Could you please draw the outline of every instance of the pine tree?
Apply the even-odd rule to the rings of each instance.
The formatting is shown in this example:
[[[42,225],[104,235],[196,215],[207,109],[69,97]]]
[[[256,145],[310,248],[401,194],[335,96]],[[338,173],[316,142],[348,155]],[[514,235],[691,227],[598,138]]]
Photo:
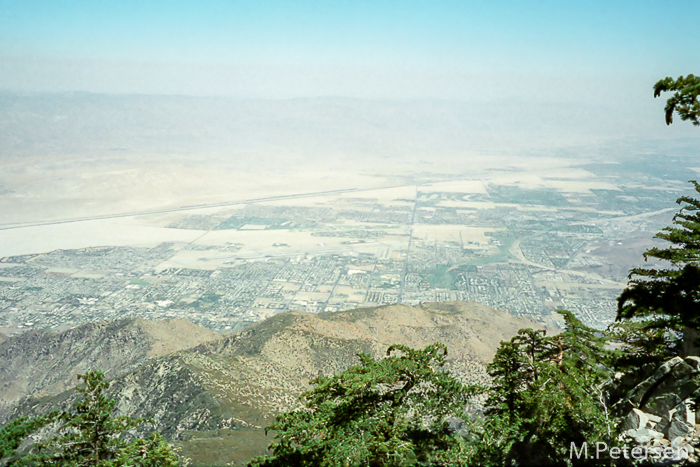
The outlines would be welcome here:
[[[121,452],[116,460],[112,463],[113,467],[179,467],[181,464],[178,458],[173,452],[169,445],[162,437],[159,433],[153,433],[146,439],[140,438],[135,440],[127,445]]]
[[[502,343],[489,367],[493,382],[486,405],[486,418],[482,429],[477,460],[484,464],[543,465],[547,464],[564,465],[576,462],[569,457],[571,443],[603,441],[609,443],[613,441],[614,423],[608,411],[604,395],[604,386],[610,375],[611,353],[604,348],[606,341],[599,332],[584,325],[568,311],[560,311],[566,321],[566,330],[561,334],[549,337],[542,330],[522,329],[510,341]]]
[[[616,344],[615,360],[614,365],[616,371],[624,373],[636,373],[648,364],[656,366],[681,353],[680,348],[680,340],[677,333],[670,331],[668,318],[658,314],[658,316],[637,320],[621,320],[611,324],[606,330],[606,336]]]
[[[651,248],[644,253],[644,259],[653,258],[670,262],[670,267],[665,269],[647,268],[636,268],[631,270],[629,286],[619,297],[617,319],[623,319],[653,317],[665,319],[663,324],[666,328],[683,332],[681,354],[686,355],[698,355],[700,349],[696,343],[700,322],[700,201],[689,196],[678,197],[677,203],[682,207],[673,219],[674,227],[667,227],[655,236],[670,243],[666,248]],[[691,180],[696,192],[700,193],[700,183]]]
[[[700,126],[700,101],[697,100],[700,95],[700,76],[695,76],[690,74],[685,77],[681,76],[676,80],[669,77],[659,81],[654,86],[654,97],[659,97],[662,92],[675,91],[674,95],[668,99],[665,109],[665,116],[666,124],[669,125],[673,122],[673,115],[674,111],[678,113],[681,119],[691,121],[693,125]]]
[[[448,422],[451,418],[462,416],[468,400],[475,392],[475,388],[464,386],[448,373],[439,369],[444,366],[447,350],[443,344],[432,344],[421,351],[397,344],[389,347],[386,359],[376,360],[368,354],[358,354],[360,364],[331,377],[320,377],[311,382],[316,388],[302,395],[307,408],[282,414],[268,429],[276,431],[276,440],[270,447],[274,455],[253,459],[251,466],[394,466],[417,465],[464,465],[468,456],[464,440],[450,429]]]
[[[148,440],[139,439],[129,442],[125,439],[125,434],[148,421],[126,417],[114,417],[112,413],[117,402],[103,394],[109,387],[109,383],[104,380],[104,373],[97,371],[92,371],[77,377],[84,382],[86,386],[75,388],[84,397],[75,404],[74,411],[61,413],[58,418],[63,424],[60,429],[61,434],[46,442],[36,444],[40,452],[26,458],[37,466],[72,467],[101,467],[140,466],[147,467],[161,465],[168,467],[178,466],[179,462],[176,456],[158,434],[154,434]]]
[[[16,451],[28,436],[40,429],[53,422],[57,417],[59,413],[57,410],[45,416],[31,419],[27,417],[21,417],[13,420],[0,430],[0,466],[9,464],[16,454]]]

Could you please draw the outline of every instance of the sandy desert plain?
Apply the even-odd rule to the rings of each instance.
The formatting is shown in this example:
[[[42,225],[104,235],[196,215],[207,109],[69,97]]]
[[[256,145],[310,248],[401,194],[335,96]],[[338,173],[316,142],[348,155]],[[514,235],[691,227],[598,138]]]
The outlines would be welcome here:
[[[227,163],[224,158],[190,158],[158,154],[118,155],[111,157],[5,157],[0,180],[0,329],[9,334],[30,328],[62,328],[88,321],[122,316],[181,317],[220,331],[230,331],[285,310],[329,311],[386,304],[470,299],[519,315],[527,315],[556,326],[556,308],[569,308],[591,325],[604,326],[614,317],[615,299],[624,286],[629,268],[642,263],[642,252],[652,244],[652,235],[669,222],[675,210],[673,200],[689,189],[682,176],[660,176],[654,168],[635,162],[536,156],[521,158],[472,155],[438,163],[423,159],[408,166],[400,160],[319,161],[311,166],[264,165],[243,167]]]

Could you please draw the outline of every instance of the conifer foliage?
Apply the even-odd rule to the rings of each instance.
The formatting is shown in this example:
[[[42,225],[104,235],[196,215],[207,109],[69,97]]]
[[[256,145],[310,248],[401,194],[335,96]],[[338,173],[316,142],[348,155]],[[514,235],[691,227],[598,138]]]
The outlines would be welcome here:
[[[487,402],[484,422],[480,435],[479,451],[475,457],[478,464],[499,465],[566,465],[576,461],[569,456],[571,443],[614,442],[614,422],[608,410],[605,399],[605,383],[609,380],[612,354],[604,348],[606,340],[595,330],[584,325],[568,311],[558,311],[565,318],[566,330],[560,334],[549,337],[544,330],[522,329],[508,342],[502,342],[489,368],[493,381]]]
[[[59,414],[57,410],[45,416],[32,419],[25,417],[18,418],[5,425],[0,431],[0,466],[6,465],[12,461],[15,456],[16,451],[28,436],[40,429],[53,422]]]
[[[685,331],[684,340],[695,339],[695,333],[700,327],[700,201],[690,196],[679,197],[677,203],[682,207],[674,217],[672,227],[666,227],[654,237],[670,242],[667,248],[651,248],[644,253],[644,259],[653,258],[670,262],[670,267],[665,269],[647,268],[635,268],[630,271],[630,286],[618,297],[618,320],[623,319],[646,317],[665,318],[663,325],[667,328]],[[696,191],[700,194],[700,184],[693,179],[692,183]],[[686,342],[686,348],[696,347],[694,342]]]
[[[76,467],[156,467],[175,467],[180,465],[179,460],[159,434],[155,433],[147,439],[136,439],[129,442],[124,435],[147,421],[128,417],[114,417],[112,413],[117,402],[104,394],[110,384],[104,380],[104,374],[99,371],[92,371],[78,377],[86,385],[75,389],[84,397],[76,403],[72,412],[63,412],[58,415],[58,420],[62,422],[59,435],[44,443],[36,443],[37,452],[26,457],[18,462],[27,462],[37,466]]]
[[[687,120],[691,121],[693,125],[700,126],[700,102],[698,99],[700,95],[700,76],[695,76],[690,74],[684,77],[682,76],[675,80],[669,77],[659,81],[654,86],[654,97],[659,97],[662,92],[673,91],[673,96],[667,100],[667,104],[665,108],[665,119],[667,126],[673,122],[673,113],[677,112],[682,120]]]
[[[270,447],[274,455],[254,459],[250,465],[262,467],[283,466],[401,466],[414,465],[464,465],[467,458],[465,441],[450,429],[449,420],[463,414],[470,397],[476,392],[475,388],[463,385],[442,368],[448,351],[443,344],[436,343],[420,350],[398,345],[389,346],[386,358],[378,360],[367,354],[358,354],[361,363],[331,377],[319,377],[313,381],[314,389],[301,395],[307,408],[282,414],[268,429],[276,431],[276,440]]]

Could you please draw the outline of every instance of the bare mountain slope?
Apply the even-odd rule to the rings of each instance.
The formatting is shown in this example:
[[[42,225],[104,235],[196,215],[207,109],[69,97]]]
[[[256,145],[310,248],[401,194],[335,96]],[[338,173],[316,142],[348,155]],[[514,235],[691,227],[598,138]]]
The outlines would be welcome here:
[[[279,413],[299,406],[298,394],[309,388],[308,381],[319,375],[330,375],[357,363],[356,352],[366,352],[381,358],[389,345],[397,343],[421,348],[437,341],[445,343],[449,348],[448,368],[465,382],[486,382],[485,369],[500,341],[508,339],[521,327],[543,327],[532,321],[514,317],[472,302],[425,304],[417,307],[398,305],[325,314],[283,313],[234,334],[159,358],[146,359],[140,366],[114,380],[109,392],[118,402],[118,410],[124,414],[154,419],[156,429],[172,440],[179,440],[184,455],[203,465],[226,465],[230,462],[243,462],[252,456],[263,452],[270,439],[265,437],[263,428]],[[54,407],[68,405],[74,397],[73,391],[61,395],[27,400],[13,411],[12,416],[45,412]]]
[[[400,305],[323,314],[289,313],[280,314],[234,335],[152,362],[114,383],[115,396],[125,412],[156,419],[158,429],[171,439],[181,440],[182,453],[203,465],[224,465],[244,462],[253,455],[262,453],[271,440],[261,429],[279,413],[299,406],[298,395],[309,387],[307,381],[319,375],[330,375],[358,363],[356,352],[367,352],[381,358],[390,344],[399,343],[421,348],[439,340],[449,348],[448,368],[466,382],[486,382],[485,366],[491,359],[500,341],[509,339],[521,327],[543,327],[537,323],[514,317],[475,303],[439,303],[413,307]]]
[[[182,355],[190,365],[200,367],[212,378],[209,383],[223,390],[228,403],[254,406],[264,414],[261,420],[247,420],[253,424],[266,423],[278,412],[297,405],[296,395],[307,387],[307,381],[320,374],[330,375],[357,363],[356,352],[366,352],[381,358],[390,344],[398,343],[418,347],[424,347],[437,341],[445,343],[449,348],[448,368],[466,382],[486,383],[485,366],[491,359],[500,341],[509,338],[521,327],[541,327],[536,323],[509,315],[475,303],[467,302],[425,304],[419,307],[400,305],[325,314],[288,313],[275,316],[236,335],[202,345]]]
[[[221,337],[217,333],[183,320],[157,321],[148,321],[140,319],[123,319],[118,321],[92,323],[61,332],[35,330],[11,337],[0,343],[0,416],[23,397],[55,395],[75,386],[77,374],[94,369],[102,369],[110,380],[135,369],[149,359],[162,356],[175,351],[188,348]]]

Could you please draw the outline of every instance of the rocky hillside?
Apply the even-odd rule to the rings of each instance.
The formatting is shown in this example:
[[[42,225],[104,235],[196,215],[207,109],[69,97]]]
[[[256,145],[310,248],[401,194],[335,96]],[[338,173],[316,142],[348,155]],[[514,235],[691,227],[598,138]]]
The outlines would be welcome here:
[[[622,424],[623,436],[622,440],[660,455],[656,459],[669,465],[685,458],[692,465],[699,465],[700,459],[700,413],[694,402],[700,397],[700,358],[695,355],[684,358],[675,357],[657,368],[650,376],[633,388],[621,403],[630,411]]]
[[[15,404],[27,396],[39,397],[55,395],[73,387],[77,382],[76,375],[94,369],[101,369],[109,379],[114,379],[136,369],[150,359],[169,354],[175,351],[189,348],[222,336],[207,329],[182,320],[158,321],[149,321],[138,319],[124,319],[111,322],[90,323],[64,332],[56,332],[36,330],[8,338],[0,343],[0,423]]]
[[[500,341],[508,339],[521,327],[543,327],[534,322],[514,317],[471,302],[423,304],[419,308],[400,305],[323,314],[289,313],[280,314],[236,334],[157,358],[147,359],[127,373],[113,379],[111,395],[118,400],[118,410],[124,414],[155,419],[156,429],[172,440],[178,440],[185,455],[194,459],[196,464],[214,465],[241,462],[263,451],[271,438],[265,438],[263,427],[272,421],[277,413],[297,407],[299,394],[308,388],[309,380],[319,375],[330,375],[357,363],[356,352],[366,352],[380,357],[393,342],[421,348],[437,341],[445,343],[449,349],[449,369],[465,382],[484,382],[486,378],[485,366],[491,359]],[[72,391],[58,396],[26,400],[11,414],[40,413],[55,405],[69,404]]]

